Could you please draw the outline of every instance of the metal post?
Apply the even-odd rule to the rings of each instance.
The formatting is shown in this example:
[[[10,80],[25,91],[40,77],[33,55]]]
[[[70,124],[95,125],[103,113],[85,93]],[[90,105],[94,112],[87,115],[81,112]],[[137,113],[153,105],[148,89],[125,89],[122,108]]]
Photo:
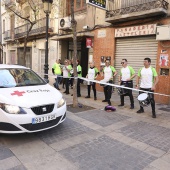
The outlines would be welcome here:
[[[49,21],[48,22],[49,18],[49,14],[47,11],[46,16],[46,42],[45,53],[45,57],[44,72],[44,78],[47,83],[49,82],[48,77],[48,72],[49,68],[48,61],[48,35]]]

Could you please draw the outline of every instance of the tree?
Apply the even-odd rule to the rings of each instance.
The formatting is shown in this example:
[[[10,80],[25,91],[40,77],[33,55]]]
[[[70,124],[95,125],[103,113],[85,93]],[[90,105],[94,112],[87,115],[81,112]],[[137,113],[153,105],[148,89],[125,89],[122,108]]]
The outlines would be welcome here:
[[[76,64],[77,56],[77,30],[76,32],[77,23],[74,16],[74,0],[71,0],[71,24],[72,28],[73,40],[73,63],[74,77],[77,77],[74,79],[73,92],[73,107],[77,107],[78,106],[77,93],[77,80],[78,82],[77,75],[78,77],[77,72],[77,62]]]
[[[17,3],[15,7],[11,7],[10,4],[11,3],[5,3],[8,1],[3,0],[4,3],[6,8],[10,11],[12,12],[18,17],[22,20],[24,20],[28,25],[28,31],[27,29],[26,34],[24,38],[24,52],[23,56],[24,60],[24,65],[26,65],[26,51],[28,39],[30,33],[33,27],[37,22],[37,16],[39,12],[40,8],[39,10],[40,5],[38,0],[26,0],[25,3],[27,3],[28,8],[30,9],[27,14],[24,14],[24,10],[22,8],[22,4],[19,2]]]

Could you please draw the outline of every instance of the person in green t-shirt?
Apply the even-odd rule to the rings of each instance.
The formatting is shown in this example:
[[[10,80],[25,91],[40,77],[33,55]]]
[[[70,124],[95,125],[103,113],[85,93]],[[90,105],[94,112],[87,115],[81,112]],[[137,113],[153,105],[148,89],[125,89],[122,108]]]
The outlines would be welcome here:
[[[99,72],[97,68],[95,66],[93,61],[90,61],[89,64],[90,66],[88,70],[88,75],[87,73],[86,78],[89,78],[87,79],[92,81],[96,79],[99,74]],[[95,82],[91,82],[89,80],[87,84],[88,94],[85,98],[90,98],[90,97],[91,85],[94,93],[94,100],[97,100],[96,93],[96,83]]]
[[[134,69],[130,66],[128,64],[127,59],[122,59],[121,63],[122,67],[120,71],[119,84],[124,86],[127,87],[133,88],[133,79],[136,75]],[[124,106],[124,96],[129,96],[130,100],[130,105],[131,103],[130,109],[134,109],[134,100],[132,92],[132,90],[123,88],[121,88],[121,92],[123,93],[120,94],[121,104],[117,106]]]
[[[59,90],[60,90],[59,87],[59,83],[60,83],[62,78],[61,75],[62,71],[61,70],[60,59],[57,59],[55,64],[53,65],[52,69],[52,73],[57,76],[55,79],[56,82],[54,83],[54,87]]]
[[[159,82],[157,71],[156,73],[155,67],[154,69],[151,65],[151,59],[149,58],[144,58],[144,63],[143,61],[144,67],[142,68],[138,71],[138,75],[136,83],[136,88],[144,91],[154,92],[155,88],[156,84],[157,86],[158,80]],[[152,118],[156,118],[155,105],[154,94],[152,93],[148,93],[148,97],[151,103],[152,113]],[[136,112],[139,113],[143,113],[144,111],[144,109],[142,105],[140,103],[140,109]],[[139,94],[144,93],[141,91],[139,91]]]
[[[65,83],[66,91],[63,93],[69,94],[69,79],[71,76],[70,71],[72,70],[72,66],[70,65],[69,60],[66,59],[64,62],[64,65],[62,69],[63,73],[63,78]]]
[[[105,66],[102,71],[102,74],[104,78],[103,80],[100,80],[106,83],[108,83],[112,84],[113,82],[113,78],[116,76],[117,72],[114,67],[110,65],[110,60],[106,59],[105,62]],[[106,85],[105,87],[104,85],[104,89],[103,87],[104,91],[105,99],[101,101],[104,102],[108,102],[109,105],[111,105],[111,101],[110,101],[112,93],[112,86]]]

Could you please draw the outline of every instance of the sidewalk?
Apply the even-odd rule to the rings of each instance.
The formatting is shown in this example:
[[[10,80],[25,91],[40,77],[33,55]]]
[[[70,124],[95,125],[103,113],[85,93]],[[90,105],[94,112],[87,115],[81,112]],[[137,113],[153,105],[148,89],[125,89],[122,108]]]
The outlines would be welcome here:
[[[102,92],[98,92],[96,101],[92,98],[86,99],[87,93],[86,86],[81,85],[81,95],[83,96],[78,98],[78,102],[84,105],[91,106],[89,110],[79,108],[77,112],[67,111],[67,118],[63,123],[56,127],[45,131],[29,134],[7,135],[1,133],[0,142],[0,170],[35,170],[39,169],[44,170],[121,170],[170,170],[170,106],[158,104],[156,106],[157,118],[153,119],[151,116],[151,110],[150,106],[145,109],[145,113],[139,114],[135,113],[139,109],[139,105],[137,99],[135,99],[135,109],[129,109],[129,98],[125,96],[125,107],[117,107],[120,101],[120,99],[115,90],[112,96],[112,105],[116,106],[116,111],[112,112],[103,111],[106,104],[102,102],[104,96]],[[68,105],[73,103],[71,94],[73,93],[71,88],[69,96],[62,93]],[[62,89],[60,91],[62,92],[66,89]],[[139,96],[136,93],[135,96]]]
[[[81,87],[81,97],[78,97],[78,102],[83,104],[91,106],[97,108],[102,109],[108,104],[101,101],[104,100],[104,93],[102,92],[97,92],[97,100],[95,101],[93,97],[93,92],[91,89],[91,98],[88,99],[84,97],[87,96],[87,86],[82,84]],[[138,95],[138,92],[134,91],[133,94],[134,98],[134,102],[135,108],[131,110],[130,107],[130,101],[128,96],[125,96],[125,106],[121,107],[117,107],[120,103],[120,97],[117,92],[116,88],[115,87],[112,94],[111,101],[112,105],[116,107],[119,110],[123,109],[131,113],[136,113],[136,111],[140,109],[139,103],[137,99]],[[162,119],[165,115],[165,119],[166,118],[168,114],[170,119],[170,105],[160,104],[156,103],[155,108],[156,106],[156,110],[157,118],[161,118]],[[144,108],[145,112],[145,113],[139,115],[151,116],[152,113],[151,106],[150,104],[149,106]],[[67,99],[67,103],[70,104],[72,103],[72,97],[71,95],[73,90],[71,89],[69,89],[70,93],[69,95],[66,95],[63,93],[64,97]],[[63,92],[66,90],[61,88],[63,87],[60,84],[60,92]]]

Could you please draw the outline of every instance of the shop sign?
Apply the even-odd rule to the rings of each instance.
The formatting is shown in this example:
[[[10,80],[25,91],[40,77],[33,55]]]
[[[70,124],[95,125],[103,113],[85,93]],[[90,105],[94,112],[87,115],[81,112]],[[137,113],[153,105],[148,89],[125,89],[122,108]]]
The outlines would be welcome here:
[[[156,34],[156,24],[149,24],[147,25],[134,26],[130,27],[119,28],[115,29],[115,37],[123,37],[136,36],[149,35]]]
[[[106,0],[86,0],[86,4],[87,2],[89,4],[103,9],[106,10]]]
[[[92,39],[90,38],[86,38],[86,48],[92,48]]]
[[[98,36],[98,38],[102,38],[106,37],[106,30],[98,30],[97,38]]]

